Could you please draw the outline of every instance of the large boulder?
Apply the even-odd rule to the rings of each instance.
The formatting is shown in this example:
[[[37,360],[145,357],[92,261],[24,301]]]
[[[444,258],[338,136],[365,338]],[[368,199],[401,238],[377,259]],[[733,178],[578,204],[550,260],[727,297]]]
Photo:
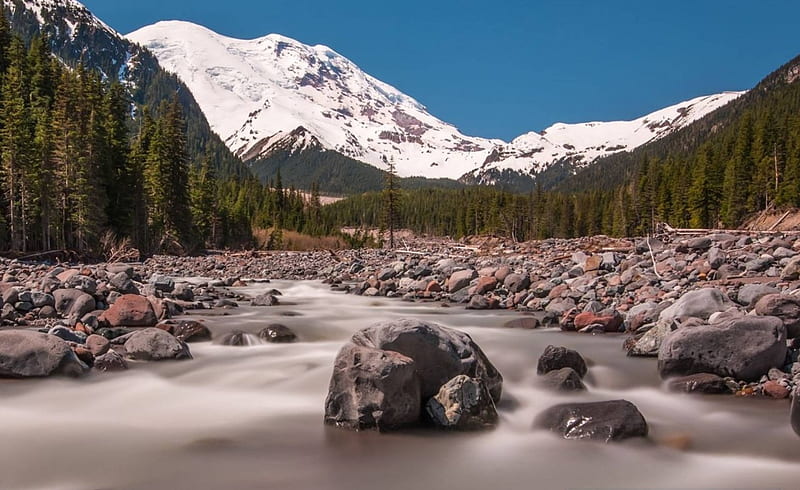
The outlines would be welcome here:
[[[455,377],[442,386],[437,394],[429,400],[425,407],[427,413],[436,426],[447,429],[468,430],[477,430],[490,428],[496,425],[498,420],[498,415],[492,398],[483,382],[464,375],[460,375]]]
[[[5,330],[0,332],[0,377],[11,377],[15,378],[30,377],[40,377],[58,374],[72,376],[78,376],[84,374],[88,368],[79,360],[66,342],[55,336],[34,331],[22,330]]]
[[[157,324],[158,319],[152,304],[146,297],[132,294],[127,294],[118,298],[110,308],[102,314],[101,321],[113,327],[118,327],[122,326],[133,327],[151,327]]]
[[[156,361],[167,360],[180,360],[192,358],[188,346],[167,332],[157,328],[147,328],[132,333],[125,341],[124,346],[127,356],[128,357],[135,360]]]
[[[439,393],[443,385],[461,374],[483,383],[493,402],[499,401],[502,390],[502,377],[478,347],[467,334],[439,325],[412,319],[401,319],[375,324],[356,333],[337,355],[326,404],[325,422],[338,426],[356,429],[371,428],[386,430],[420,423],[424,403]],[[415,393],[416,402],[409,407],[411,396]]]
[[[780,318],[786,328],[788,338],[794,338],[800,336],[800,297],[778,294],[769,294],[760,298],[755,304],[754,310],[757,315],[766,316],[772,316]]]
[[[673,320],[691,317],[695,318],[708,319],[713,313],[726,310],[733,304],[720,290],[713,288],[705,288],[686,293],[673,304],[661,312],[659,320],[663,322],[669,322]]]
[[[772,368],[783,366],[787,355],[786,338],[786,330],[781,320],[775,317],[746,316],[713,324],[679,328],[668,335],[661,344],[658,356],[658,366],[661,377],[680,376],[701,373],[710,373],[742,380],[756,380]]]
[[[549,373],[547,372],[558,370],[566,367],[571,368],[582,378],[587,372],[587,366],[585,360],[577,351],[563,347],[548,345],[538,361],[537,372],[540,376]]]
[[[775,288],[765,284],[746,284],[740,288],[737,294],[737,302],[741,305],[749,307],[753,305],[764,296],[779,293],[780,291]]]
[[[56,311],[63,317],[68,319],[73,322],[78,320],[88,313],[96,309],[95,299],[89,294],[77,289],[56,289],[53,293]]]
[[[377,429],[381,431],[397,429],[416,424],[419,420],[421,403],[420,381],[416,374],[415,364],[412,359],[397,352],[380,350],[348,343],[341,349],[336,358],[325,406],[325,423],[354,430]]]
[[[785,266],[782,271],[781,275],[781,279],[791,281],[797,280],[800,276],[800,256],[796,256],[789,261]]]
[[[608,401],[584,403],[570,403],[557,405],[546,410],[537,416],[534,422],[535,427],[546,429],[561,434],[565,439],[592,440],[607,442],[617,441],[634,437],[646,437],[648,433],[648,424],[641,413],[634,404],[625,400]]]
[[[502,377],[475,342],[465,333],[433,323],[429,323],[414,319],[400,319],[379,323],[356,332],[350,342],[361,346],[398,352],[414,360],[418,377],[420,378],[422,396],[425,400],[437,394],[441,386],[454,377],[461,374],[483,381],[486,385],[495,401],[499,401],[502,390]]]
[[[289,343],[297,341],[297,335],[287,326],[280,324],[270,324],[259,332],[259,338],[268,342],[275,343]]]

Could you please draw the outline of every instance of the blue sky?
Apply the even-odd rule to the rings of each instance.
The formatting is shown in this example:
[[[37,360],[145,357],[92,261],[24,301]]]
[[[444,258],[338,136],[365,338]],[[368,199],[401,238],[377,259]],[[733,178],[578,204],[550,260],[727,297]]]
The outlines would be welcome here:
[[[800,2],[789,0],[600,1],[436,0],[405,0],[401,2],[372,0],[139,0],[120,2],[115,0],[82,0],[94,13],[123,34],[162,19],[190,20],[232,37],[251,38],[276,32],[309,44],[326,44],[356,63],[367,72],[418,99],[437,117],[452,123],[468,134],[509,139],[530,130],[541,130],[555,122],[630,119],[692,97],[723,91],[749,89],[768,73],[800,53]]]

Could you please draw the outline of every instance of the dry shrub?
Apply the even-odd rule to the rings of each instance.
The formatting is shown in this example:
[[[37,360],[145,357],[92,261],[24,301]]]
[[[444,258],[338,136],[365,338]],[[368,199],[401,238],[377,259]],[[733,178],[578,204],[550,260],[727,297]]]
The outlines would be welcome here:
[[[252,231],[256,241],[258,249],[298,251],[321,250],[338,250],[348,248],[347,242],[340,238],[332,236],[327,236],[317,237],[303,234],[295,231],[268,229],[259,228]]]

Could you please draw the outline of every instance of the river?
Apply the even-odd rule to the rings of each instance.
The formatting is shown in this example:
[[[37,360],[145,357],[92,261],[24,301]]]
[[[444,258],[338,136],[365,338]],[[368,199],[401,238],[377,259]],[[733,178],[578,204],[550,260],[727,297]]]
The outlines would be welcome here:
[[[268,344],[240,347],[192,343],[192,361],[134,364],[124,373],[94,373],[82,379],[0,380],[0,489],[99,489],[389,489],[727,488],[800,488],[800,441],[788,425],[788,401],[671,394],[661,388],[654,360],[626,358],[620,336],[567,334],[554,330],[514,330],[501,328],[504,322],[519,315],[512,312],[470,312],[462,308],[359,297],[330,292],[321,282],[276,282],[243,288],[251,296],[273,286],[283,292],[281,306],[265,308],[242,307],[202,318],[215,335],[236,329],[256,333],[267,324],[280,322],[295,330],[301,341],[294,344]],[[402,317],[419,317],[469,332],[505,378],[498,429],[482,433],[353,433],[322,425],[323,409],[334,356],[353,332],[376,321]],[[591,401],[624,398],[636,404],[650,425],[651,439],[609,445],[561,440],[557,436],[530,428],[536,413],[554,404],[572,400]],[[590,364],[587,394],[558,395],[537,385],[536,363],[547,344],[563,345],[580,351]],[[691,441],[688,450],[674,449],[666,440]]]

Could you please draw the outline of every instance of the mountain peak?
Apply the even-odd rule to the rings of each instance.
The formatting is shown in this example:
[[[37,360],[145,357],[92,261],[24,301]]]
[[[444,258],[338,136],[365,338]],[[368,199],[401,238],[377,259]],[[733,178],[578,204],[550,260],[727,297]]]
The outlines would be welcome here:
[[[740,92],[730,92],[697,98],[668,107],[631,121],[595,122],[574,124],[556,123],[540,133],[528,132],[510,142],[463,135],[456,127],[431,115],[422,104],[393,87],[363,72],[351,61],[327,46],[310,46],[285,36],[273,34],[250,40],[230,38],[190,22],[166,21],[142,28],[126,36],[152,51],[164,67],[175,73],[189,86],[213,127],[238,156],[254,160],[269,156],[278,142],[285,146],[287,137],[302,147],[312,140],[291,133],[301,126],[318,146],[382,168],[389,158],[393,158],[401,175],[458,178],[470,172],[479,182],[490,183],[478,175],[493,169],[535,174],[558,162],[579,168],[613,152],[627,151],[679,129],[739,96]]]

